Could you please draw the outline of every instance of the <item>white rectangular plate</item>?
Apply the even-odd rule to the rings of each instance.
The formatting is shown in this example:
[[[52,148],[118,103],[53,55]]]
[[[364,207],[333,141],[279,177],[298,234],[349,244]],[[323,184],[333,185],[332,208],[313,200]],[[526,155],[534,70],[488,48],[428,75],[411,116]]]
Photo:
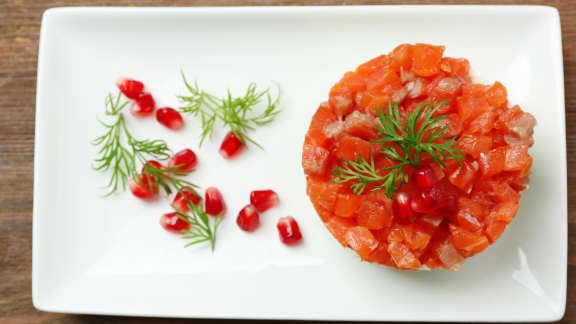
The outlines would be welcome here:
[[[57,312],[187,317],[358,320],[492,321],[549,321],[561,318],[565,308],[567,244],[566,162],[561,38],[558,12],[550,7],[441,6],[376,6],[368,7],[170,8],[76,8],[48,10],[43,17],[38,75],[33,252],[33,300],[38,309]],[[353,252],[341,248],[325,229],[305,195],[305,179],[300,166],[301,146],[310,118],[320,102],[327,99],[328,89],[348,70],[407,41],[447,45],[447,56],[468,58],[478,78],[488,81],[500,80],[509,88],[509,100],[537,117],[531,187],[524,193],[519,214],[500,240],[482,254],[469,260],[459,273],[440,271],[415,273],[396,271],[361,262]],[[125,192],[103,200],[106,177],[90,168],[97,151],[90,143],[103,129],[96,120],[103,117],[105,95],[115,89],[115,79],[123,75],[143,80],[161,106],[178,106],[176,95],[184,93],[180,70],[209,90],[221,94],[230,86],[237,93],[252,81],[265,86],[276,80],[282,88],[282,112],[274,123],[251,134],[266,150],[251,149],[235,161],[224,161],[216,151],[224,132],[218,130],[212,143],[198,149],[199,122],[187,116],[185,129],[179,132],[166,131],[152,119],[142,121],[128,120],[137,136],[166,139],[174,151],[190,147],[199,153],[200,169],[188,179],[204,187],[220,187],[229,207],[214,254],[205,247],[183,248],[184,240],[164,232],[158,224],[159,215],[169,211],[167,198],[157,203],[143,203]],[[265,213],[261,229],[250,235],[238,230],[234,221],[237,211],[247,203],[250,190],[271,187],[279,193],[282,205]],[[302,246],[287,249],[278,240],[274,222],[285,214],[297,217],[305,237]]]

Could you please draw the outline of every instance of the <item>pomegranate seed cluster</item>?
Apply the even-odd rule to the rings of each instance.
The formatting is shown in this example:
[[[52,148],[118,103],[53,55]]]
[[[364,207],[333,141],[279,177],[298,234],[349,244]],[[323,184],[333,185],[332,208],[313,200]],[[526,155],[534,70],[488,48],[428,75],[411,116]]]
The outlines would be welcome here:
[[[184,186],[175,193],[171,206],[177,211],[163,214],[160,219],[160,224],[168,232],[181,235],[189,232],[192,224],[184,215],[192,209],[201,208],[206,214],[216,218],[222,217],[227,208],[220,190],[211,186],[204,191],[204,200],[193,186]],[[176,174],[185,175],[197,169],[198,163],[198,158],[193,150],[186,148],[173,155],[166,165],[154,160],[147,161],[143,167],[139,175],[130,180],[129,188],[133,195],[145,201],[151,201],[157,199],[159,185],[153,173],[171,169],[177,170]],[[156,110],[156,120],[162,125],[171,130],[178,130],[183,127],[184,121],[180,113],[175,109],[168,107],[156,109],[156,103],[152,95],[145,91],[144,83],[136,80],[126,78],[122,78],[117,81],[117,86],[124,96],[133,101],[130,110],[132,115],[138,118],[145,118],[153,115]],[[255,190],[250,193],[250,203],[241,209],[237,217],[236,222],[241,231],[252,232],[258,229],[260,225],[260,215],[279,203],[279,196],[272,190]],[[296,245],[303,239],[297,222],[293,217],[289,216],[278,219],[277,227],[281,242],[287,245]],[[243,151],[245,144],[238,138],[234,132],[230,131],[225,137],[221,144],[219,151],[220,155],[226,159],[231,159],[240,155]]]

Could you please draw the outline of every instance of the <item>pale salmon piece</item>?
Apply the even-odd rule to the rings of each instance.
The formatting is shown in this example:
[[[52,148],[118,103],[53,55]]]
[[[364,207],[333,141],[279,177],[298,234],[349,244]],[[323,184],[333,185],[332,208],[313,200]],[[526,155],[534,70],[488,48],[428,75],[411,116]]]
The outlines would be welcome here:
[[[347,245],[358,253],[362,260],[368,259],[371,252],[378,246],[378,242],[370,231],[364,227],[359,226],[355,226],[348,229],[344,236]]]
[[[488,247],[490,243],[485,235],[480,232],[471,232],[457,226],[450,224],[450,231],[452,235],[452,241],[454,245],[457,249],[462,250],[476,254],[481,252]]]
[[[350,228],[355,226],[357,224],[353,220],[337,217],[332,217],[324,224],[331,233],[343,246],[347,246],[346,237],[346,233]]]
[[[442,262],[442,266],[447,269],[453,271],[459,271],[461,265],[464,261],[464,258],[460,255],[450,239],[448,239],[442,244],[437,248],[436,252],[438,259]]]
[[[321,147],[315,146],[310,144],[306,144],[303,148],[302,159],[302,165],[305,173],[309,175],[313,175],[322,176],[326,173],[329,159],[330,153],[329,151]]]
[[[339,193],[336,201],[336,205],[333,213],[337,216],[346,218],[353,217],[355,213],[359,207],[362,201],[362,197],[354,194]]]
[[[338,140],[336,153],[336,157],[343,159],[345,158],[354,161],[361,156],[368,161],[370,159],[370,155],[371,149],[370,142],[354,136],[344,135]]]
[[[369,229],[378,230],[391,225],[393,216],[391,203],[387,204],[383,202],[367,199],[366,198],[361,201],[355,214],[358,224],[365,227]]]

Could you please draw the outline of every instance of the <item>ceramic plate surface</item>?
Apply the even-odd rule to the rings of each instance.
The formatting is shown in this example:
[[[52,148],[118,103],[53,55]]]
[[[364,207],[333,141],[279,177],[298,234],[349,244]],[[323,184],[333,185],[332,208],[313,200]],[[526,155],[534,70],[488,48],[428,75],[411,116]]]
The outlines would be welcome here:
[[[48,10],[43,17],[39,56],[36,137],[33,252],[33,300],[38,309],[57,312],[187,317],[352,320],[497,321],[547,321],[559,319],[564,314],[566,290],[567,230],[566,158],[562,56],[558,11],[550,7],[438,6],[373,6],[365,7],[169,8],[73,8]],[[530,188],[523,193],[519,214],[500,240],[483,253],[465,263],[460,272],[402,272],[363,262],[333,239],[315,213],[305,193],[305,179],[300,164],[302,142],[310,120],[319,103],[327,99],[329,88],[348,70],[407,41],[446,45],[446,56],[469,58],[476,77],[487,82],[498,80],[507,86],[510,102],[535,115],[539,123],[535,130],[534,163]],[[176,95],[185,93],[179,70],[209,90],[222,95],[228,87],[238,94],[252,80],[263,86],[281,85],[283,111],[273,124],[250,133],[266,150],[251,149],[235,161],[225,161],[217,153],[224,132],[216,132],[213,142],[198,149],[200,124],[189,116],[181,132],[169,132],[153,120],[135,120],[128,115],[129,127],[140,137],[166,139],[174,151],[189,147],[199,153],[199,171],[187,178],[205,188],[212,185],[221,189],[229,207],[214,254],[206,247],[183,248],[184,241],[158,226],[159,215],[169,211],[167,200],[149,204],[136,199],[126,192],[102,199],[107,178],[90,167],[97,150],[89,143],[104,130],[97,120],[104,118],[104,99],[121,75],[143,80],[160,106],[179,106]],[[247,203],[251,189],[274,188],[281,197],[281,205],[263,214],[261,229],[251,235],[239,231],[235,223],[236,212]],[[276,219],[291,214],[299,220],[304,237],[303,245],[287,249],[276,236]]]

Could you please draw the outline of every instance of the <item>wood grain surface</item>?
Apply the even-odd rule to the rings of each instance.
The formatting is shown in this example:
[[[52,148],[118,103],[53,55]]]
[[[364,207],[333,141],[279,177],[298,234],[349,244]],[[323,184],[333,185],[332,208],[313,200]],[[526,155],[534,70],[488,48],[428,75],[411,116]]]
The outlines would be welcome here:
[[[84,316],[39,312],[33,308],[31,298],[31,246],[35,95],[38,42],[42,12],[47,8],[67,6],[190,6],[277,5],[337,5],[382,4],[540,4],[553,6],[559,9],[562,23],[566,99],[567,147],[568,154],[569,236],[568,279],[567,310],[562,323],[576,323],[576,198],[576,128],[576,0],[538,1],[521,1],[517,0],[497,1],[493,0],[479,1],[359,1],[352,0],[340,1],[245,1],[223,0],[213,1],[205,0],[195,1],[155,0],[131,1],[127,0],[111,1],[86,0],[64,1],[0,0],[0,323],[177,323],[187,321],[176,319],[155,319],[99,316]],[[217,322],[207,320],[201,322]]]

